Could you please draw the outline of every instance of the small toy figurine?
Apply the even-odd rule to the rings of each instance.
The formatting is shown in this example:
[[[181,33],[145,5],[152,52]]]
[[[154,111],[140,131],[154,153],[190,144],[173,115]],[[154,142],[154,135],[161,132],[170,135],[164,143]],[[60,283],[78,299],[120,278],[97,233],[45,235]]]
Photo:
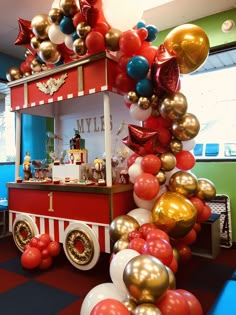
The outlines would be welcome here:
[[[26,152],[26,157],[25,155],[23,164],[24,176],[24,180],[28,180],[32,177],[31,166],[31,160],[30,153],[28,152]]]
[[[80,149],[80,138],[81,138],[78,130],[74,129],[74,136],[71,140],[70,138],[70,148],[71,150],[76,149]]]

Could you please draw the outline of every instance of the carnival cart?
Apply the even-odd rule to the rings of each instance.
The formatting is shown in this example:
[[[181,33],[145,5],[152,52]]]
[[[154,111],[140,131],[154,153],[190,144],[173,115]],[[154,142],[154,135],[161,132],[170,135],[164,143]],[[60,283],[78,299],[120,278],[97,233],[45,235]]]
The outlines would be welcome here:
[[[101,252],[110,252],[109,224],[116,216],[124,214],[134,208],[132,184],[112,184],[111,161],[110,105],[110,93],[117,93],[113,84],[116,61],[106,53],[102,52],[58,67],[31,75],[9,83],[12,109],[16,114],[16,169],[15,178],[19,178],[21,143],[21,114],[26,113],[54,117],[55,127],[57,123],[57,107],[66,108],[66,104],[69,99],[77,98],[79,105],[79,100],[85,96],[98,93],[103,95],[105,148],[106,156],[106,173],[105,186],[93,185],[84,185],[80,183],[68,184],[55,184],[51,182],[37,182],[25,181],[21,183],[13,182],[7,184],[9,195],[9,228],[12,233],[16,246],[22,251],[31,238],[38,234],[47,233],[55,240],[63,244],[64,251],[69,261],[77,268],[83,270],[91,269],[97,262]]]

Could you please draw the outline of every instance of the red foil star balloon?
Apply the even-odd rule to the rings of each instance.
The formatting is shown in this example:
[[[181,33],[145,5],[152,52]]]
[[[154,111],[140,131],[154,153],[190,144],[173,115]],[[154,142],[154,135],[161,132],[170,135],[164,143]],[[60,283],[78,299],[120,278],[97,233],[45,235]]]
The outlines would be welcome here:
[[[85,0],[80,0],[80,3],[81,11],[86,20],[89,25],[93,28],[95,27],[98,21],[99,17],[99,10],[93,6],[95,5],[97,1]]]
[[[166,148],[161,144],[159,140],[159,136],[158,132],[152,129],[145,128],[138,126],[133,125],[129,125],[128,128],[129,134],[126,138],[122,139],[123,143],[136,153],[141,156],[145,156],[147,154],[161,154],[167,151],[167,148]]]
[[[14,43],[16,45],[20,45],[28,47],[28,46],[31,47],[30,44],[31,39],[34,35],[31,29],[31,21],[23,20],[25,19],[18,18],[19,32],[17,38]]]
[[[151,67],[151,76],[155,92],[160,97],[167,93],[174,93],[180,90],[180,86],[179,73],[179,69],[176,58],[172,56],[171,57],[165,48],[164,45],[160,45],[158,49],[155,57]]]

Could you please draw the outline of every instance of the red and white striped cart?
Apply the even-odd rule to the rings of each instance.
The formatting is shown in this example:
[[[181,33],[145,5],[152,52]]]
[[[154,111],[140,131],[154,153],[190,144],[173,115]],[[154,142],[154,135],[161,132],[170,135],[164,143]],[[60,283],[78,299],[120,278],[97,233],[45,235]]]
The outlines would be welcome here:
[[[89,186],[73,184],[72,185],[34,182],[8,183],[9,213],[9,227],[17,247],[22,251],[31,238],[38,234],[48,233],[52,239],[61,242],[68,260],[78,269],[85,270],[93,268],[97,262],[101,252],[110,253],[109,225],[114,218],[126,213],[135,207],[133,199],[133,184],[118,184],[112,185],[111,162],[110,106],[109,93],[116,93],[113,82],[117,63],[104,52],[96,55],[91,56],[42,72],[9,83],[11,95],[11,109],[16,112],[16,149],[17,149],[15,178],[19,177],[20,155],[21,113],[38,114],[48,116],[48,112],[54,112],[58,102],[65,104],[68,99],[82,97],[89,94],[102,93],[104,104],[104,117],[106,162],[106,186]]]

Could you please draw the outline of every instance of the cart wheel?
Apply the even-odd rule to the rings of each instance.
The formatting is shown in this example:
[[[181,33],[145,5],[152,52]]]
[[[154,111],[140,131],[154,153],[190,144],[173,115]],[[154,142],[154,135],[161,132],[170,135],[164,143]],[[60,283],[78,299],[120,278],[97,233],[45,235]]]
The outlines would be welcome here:
[[[39,234],[39,232],[36,224],[32,218],[28,215],[21,214],[16,217],[16,218],[14,222],[12,232],[14,241],[19,250],[22,252],[24,251],[24,247],[29,243],[32,238]]]
[[[89,270],[95,266],[100,256],[100,246],[97,237],[94,232],[90,227],[83,223],[79,222],[75,222],[70,224],[66,229],[64,233],[63,245],[64,251],[68,259],[72,265],[78,269],[83,270]]]

